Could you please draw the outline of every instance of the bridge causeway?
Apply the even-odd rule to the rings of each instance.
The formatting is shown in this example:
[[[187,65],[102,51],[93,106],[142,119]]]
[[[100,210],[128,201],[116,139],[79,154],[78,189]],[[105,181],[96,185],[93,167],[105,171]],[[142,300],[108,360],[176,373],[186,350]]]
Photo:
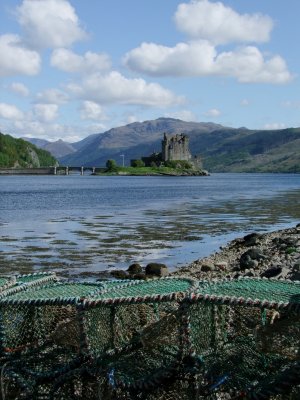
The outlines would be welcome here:
[[[78,173],[82,176],[89,171],[89,174],[93,175],[97,173],[105,172],[106,168],[104,167],[91,167],[79,166],[81,167],[75,166],[56,166],[52,167],[30,168],[0,168],[0,175],[68,175]]]

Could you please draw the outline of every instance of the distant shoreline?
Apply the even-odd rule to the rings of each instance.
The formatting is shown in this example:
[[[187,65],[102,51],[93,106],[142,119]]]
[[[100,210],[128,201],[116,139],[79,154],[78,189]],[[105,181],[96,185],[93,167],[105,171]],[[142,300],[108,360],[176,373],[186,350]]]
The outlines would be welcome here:
[[[84,175],[87,171],[89,175],[98,176],[209,176],[208,172],[204,170],[185,169],[165,168],[167,167],[157,168],[146,167],[142,168],[120,167],[115,171],[109,171],[104,167],[67,167],[52,167],[30,168],[0,168],[0,175],[61,175],[71,175],[75,172]]]

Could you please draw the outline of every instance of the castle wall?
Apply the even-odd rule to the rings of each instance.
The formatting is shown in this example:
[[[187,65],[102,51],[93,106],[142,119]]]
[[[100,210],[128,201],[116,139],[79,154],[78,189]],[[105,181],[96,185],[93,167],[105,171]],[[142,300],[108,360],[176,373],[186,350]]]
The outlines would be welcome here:
[[[162,143],[162,155],[163,161],[180,160],[187,160],[185,161],[191,160],[192,156],[189,150],[189,139],[187,135],[182,134],[178,134],[168,137],[165,133]]]

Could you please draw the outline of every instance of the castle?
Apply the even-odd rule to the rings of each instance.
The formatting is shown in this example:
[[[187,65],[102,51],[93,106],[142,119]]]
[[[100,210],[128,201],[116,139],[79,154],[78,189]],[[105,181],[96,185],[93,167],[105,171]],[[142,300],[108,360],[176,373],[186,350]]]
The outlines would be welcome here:
[[[189,137],[183,134],[179,134],[168,136],[165,132],[164,137],[162,144],[162,161],[184,160],[188,161],[192,159],[192,156],[189,149]]]
[[[164,132],[164,137],[162,141],[162,151],[159,153],[153,153],[149,156],[141,158],[145,166],[151,166],[155,165],[158,166],[162,165],[166,162],[171,161],[187,161],[196,168],[200,168],[202,165],[200,157],[196,156],[193,158],[190,152],[189,147],[189,137],[183,133],[179,134],[172,135],[168,135]],[[132,166],[136,165],[137,160],[131,160],[131,164]]]

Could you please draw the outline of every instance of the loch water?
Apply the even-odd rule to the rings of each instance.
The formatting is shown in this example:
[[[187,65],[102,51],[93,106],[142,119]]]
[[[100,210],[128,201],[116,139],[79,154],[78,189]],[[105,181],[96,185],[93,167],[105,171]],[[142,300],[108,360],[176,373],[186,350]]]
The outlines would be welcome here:
[[[232,239],[253,231],[264,232],[292,226],[300,221],[300,174],[213,174],[207,177],[142,177],[74,175],[64,176],[0,176],[0,273],[23,273],[54,270],[66,276],[90,276],[104,270],[126,268],[133,262],[139,262],[143,265],[153,261],[166,263],[171,270],[208,255]]]

